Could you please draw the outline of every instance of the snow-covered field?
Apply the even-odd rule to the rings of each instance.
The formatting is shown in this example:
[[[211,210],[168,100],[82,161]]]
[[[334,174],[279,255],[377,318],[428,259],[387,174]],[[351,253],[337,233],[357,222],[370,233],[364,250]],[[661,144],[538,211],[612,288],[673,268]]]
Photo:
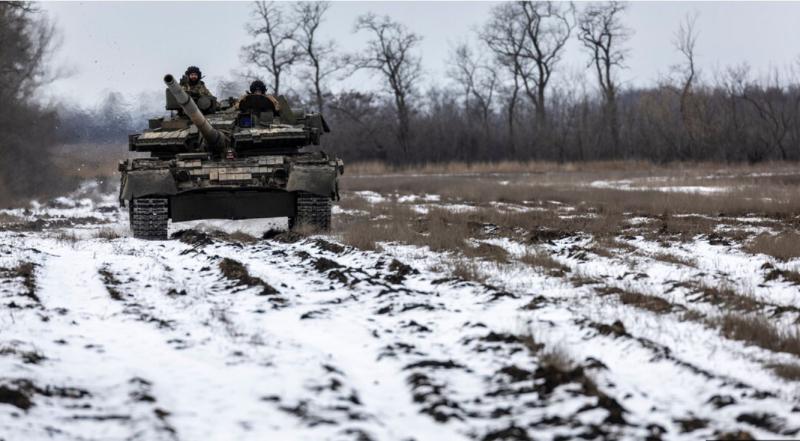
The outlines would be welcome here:
[[[345,245],[339,232],[308,237],[284,231],[286,220],[214,221],[174,224],[170,241],[141,241],[129,237],[126,213],[116,208],[114,197],[89,183],[73,194],[25,209],[0,211],[0,320],[0,440],[405,440],[708,439],[751,436],[762,439],[800,438],[800,353],[798,328],[800,287],[791,275],[800,272],[800,261],[746,252],[741,243],[703,234],[668,246],[647,235],[622,231],[602,252],[592,234],[556,235],[535,242],[523,233],[494,234],[496,225],[481,225],[484,235],[463,238],[472,244],[499,247],[509,256],[502,261],[472,258],[473,279],[453,276],[455,252],[389,241],[371,252]],[[360,208],[336,208],[334,217],[371,216],[372,206],[392,201],[420,215],[445,208],[465,216],[475,211],[470,201],[452,201],[432,193],[404,194],[362,190],[343,197],[361,200]],[[766,320],[787,343],[769,348],[727,331],[721,323],[732,313]],[[575,208],[553,200],[547,207],[496,200],[491,208],[518,215],[552,209],[566,220],[576,217]],[[763,218],[738,219],[752,235],[772,231]],[[605,181],[593,186],[633,191],[634,183]],[[547,255],[548,268],[527,259],[533,252]],[[629,225],[646,225],[654,219],[630,216]],[[725,193],[696,186],[686,193]],[[671,191],[668,182],[657,191]]]

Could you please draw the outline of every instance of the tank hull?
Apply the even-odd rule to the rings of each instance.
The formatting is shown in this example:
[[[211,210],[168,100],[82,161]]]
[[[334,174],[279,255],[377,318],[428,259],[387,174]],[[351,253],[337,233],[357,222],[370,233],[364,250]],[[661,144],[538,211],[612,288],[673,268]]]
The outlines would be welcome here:
[[[176,159],[164,160],[153,158],[130,159],[120,163],[121,179],[120,202],[131,207],[134,200],[155,199],[167,200],[168,218],[175,222],[202,219],[240,219],[282,217],[295,218],[298,214],[298,197],[338,200],[338,178],[342,171],[341,160],[328,158],[322,151],[291,156],[279,155],[255,156],[232,161],[209,159],[200,155],[178,155]]]
[[[296,193],[284,191],[223,190],[185,192],[169,197],[169,216],[172,221],[177,222],[204,219],[242,219],[283,217],[294,218],[296,214]]]

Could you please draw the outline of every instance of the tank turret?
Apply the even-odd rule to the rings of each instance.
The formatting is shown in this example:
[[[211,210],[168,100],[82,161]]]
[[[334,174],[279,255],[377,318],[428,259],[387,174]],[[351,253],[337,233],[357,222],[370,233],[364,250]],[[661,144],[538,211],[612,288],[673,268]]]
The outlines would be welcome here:
[[[194,101],[175,80],[172,74],[166,74],[164,78],[164,82],[169,90],[183,110],[184,114],[188,116],[202,135],[207,145],[212,152],[218,153],[230,150],[230,141],[226,135],[212,126],[199,109]]]

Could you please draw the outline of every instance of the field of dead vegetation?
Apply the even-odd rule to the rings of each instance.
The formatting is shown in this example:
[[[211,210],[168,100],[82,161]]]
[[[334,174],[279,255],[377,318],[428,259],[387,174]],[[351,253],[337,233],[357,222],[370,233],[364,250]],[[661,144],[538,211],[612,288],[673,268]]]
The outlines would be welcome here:
[[[347,169],[331,232],[285,231],[286,220],[206,221],[171,225],[171,240],[147,242],[129,238],[126,213],[115,206],[113,185],[88,182],[71,195],[0,212],[0,440],[32,439],[277,439],[342,440],[791,439],[800,437],[800,165],[780,163],[754,166],[686,165],[661,166],[617,162],[588,164],[460,164],[394,170],[379,164],[361,164]]]

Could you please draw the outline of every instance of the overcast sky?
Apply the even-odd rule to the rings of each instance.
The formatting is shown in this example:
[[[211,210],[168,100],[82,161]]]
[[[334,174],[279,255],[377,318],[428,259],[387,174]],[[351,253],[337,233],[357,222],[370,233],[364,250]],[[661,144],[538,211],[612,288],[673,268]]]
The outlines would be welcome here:
[[[213,92],[218,80],[244,68],[240,59],[240,47],[249,41],[243,25],[250,19],[251,3],[240,2],[78,2],[74,3],[43,3],[43,8],[60,30],[63,42],[55,63],[72,71],[70,77],[56,81],[48,92],[54,96],[77,100],[86,105],[94,104],[108,90],[118,90],[131,99],[142,92],[163,93],[163,73],[181,74],[189,64],[200,65]],[[746,62],[758,73],[773,67],[784,67],[794,62],[800,53],[800,3],[740,2],[642,2],[631,4],[623,20],[635,32],[628,44],[630,55],[623,77],[629,84],[650,85],[680,59],[670,43],[680,22],[686,14],[698,14],[698,62],[706,75],[721,67]],[[322,31],[326,38],[335,40],[340,49],[352,52],[363,47],[368,35],[352,33],[356,16],[370,11],[388,15],[424,37],[419,49],[428,82],[443,82],[450,48],[457,42],[474,36],[474,30],[486,21],[492,2],[335,2],[328,12]],[[587,57],[574,40],[568,47],[559,70],[564,73],[584,70]],[[375,80],[358,76],[333,84],[334,88],[378,88]],[[594,80],[587,71],[587,81]]]

